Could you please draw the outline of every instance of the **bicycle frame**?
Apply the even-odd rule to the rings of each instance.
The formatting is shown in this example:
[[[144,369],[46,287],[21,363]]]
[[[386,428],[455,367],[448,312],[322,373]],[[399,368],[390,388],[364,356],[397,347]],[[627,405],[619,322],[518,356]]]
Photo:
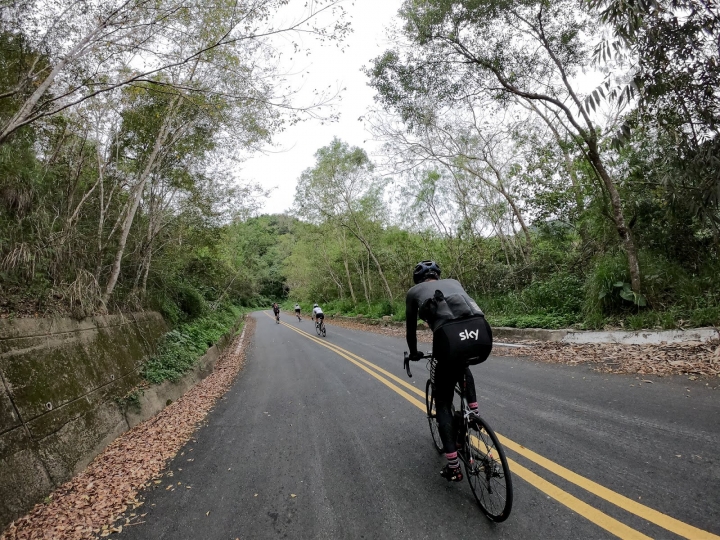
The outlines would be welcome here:
[[[466,394],[468,382],[467,376],[464,372],[462,377],[455,386],[454,391],[460,398],[460,407],[461,423],[457,428],[463,433],[453,432],[456,445],[461,434],[462,445],[458,450],[457,455],[464,465],[467,478],[474,496],[484,514],[492,521],[499,522],[506,520],[510,514],[512,506],[512,480],[503,448],[489,424],[470,408]],[[435,412],[435,373],[438,360],[430,353],[427,365],[430,376],[426,384],[425,400],[432,438],[439,453],[443,453],[443,445],[438,429],[437,416]],[[407,351],[404,356],[404,367],[409,377],[413,377],[409,365],[409,357]],[[453,419],[456,412],[453,404]]]
[[[463,420],[463,424],[461,427],[463,431],[463,449],[458,452],[458,457],[468,466],[472,467],[474,464],[474,460],[468,446],[472,444],[468,437],[469,429],[468,431],[470,417],[472,413],[465,393],[467,384],[467,379],[465,375],[463,375],[462,380],[455,386],[455,392],[461,399],[460,408]],[[462,388],[459,384],[462,383]],[[457,433],[456,436],[457,441]]]

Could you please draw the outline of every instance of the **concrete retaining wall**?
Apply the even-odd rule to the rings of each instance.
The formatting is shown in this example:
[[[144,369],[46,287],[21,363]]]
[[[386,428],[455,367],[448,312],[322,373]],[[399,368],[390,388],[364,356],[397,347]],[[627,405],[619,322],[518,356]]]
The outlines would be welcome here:
[[[125,411],[125,415],[129,429],[156,414],[168,405],[179,398],[213,371],[215,365],[221,354],[231,342],[242,320],[239,320],[235,326],[214,345],[207,350],[204,356],[200,358],[194,368],[177,381],[168,381],[143,389],[140,394],[138,406],[131,406]]]
[[[67,319],[34,319],[0,320],[0,530],[82,469],[117,436],[163,408],[169,399],[175,400],[210,372],[222,349],[232,339],[230,333],[209,349],[196,368],[175,384],[167,382],[147,390],[140,397],[140,406],[127,409],[119,400],[140,383],[139,367],[151,355],[167,328],[159,313],[144,313],[90,318],[82,321]]]

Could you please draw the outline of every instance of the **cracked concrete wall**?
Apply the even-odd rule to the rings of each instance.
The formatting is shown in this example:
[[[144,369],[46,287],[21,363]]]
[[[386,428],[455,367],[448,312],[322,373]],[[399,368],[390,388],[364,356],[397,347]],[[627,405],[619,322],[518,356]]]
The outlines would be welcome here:
[[[140,382],[138,368],[153,351],[167,328],[161,316],[155,312],[90,318],[80,321],[69,319],[34,319],[0,320],[0,531],[12,520],[23,514],[55,488],[81,470],[111,441],[129,428],[128,421],[116,400],[124,396]]]

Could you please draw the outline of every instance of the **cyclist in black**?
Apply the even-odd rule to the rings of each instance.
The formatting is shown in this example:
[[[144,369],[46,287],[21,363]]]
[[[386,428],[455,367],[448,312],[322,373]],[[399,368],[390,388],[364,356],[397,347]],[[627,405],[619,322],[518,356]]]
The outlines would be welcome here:
[[[435,371],[435,388],[436,412],[440,435],[448,464],[441,470],[441,475],[449,481],[461,481],[463,477],[458,460],[456,443],[453,437],[452,403],[455,385],[465,374],[467,382],[466,393],[470,409],[476,413],[478,407],[474,380],[466,360],[478,356],[482,362],[488,356],[491,347],[487,343],[486,325],[482,311],[456,279],[440,279],[441,269],[435,261],[422,261],[416,265],[413,274],[414,286],[408,291],[406,299],[406,335],[411,360],[420,360],[424,354],[417,351],[417,321],[418,315],[428,323],[433,332],[433,344],[434,354],[438,361]],[[459,326],[447,325],[459,319],[460,323],[466,321],[474,322],[483,329],[465,334],[466,330],[457,333]],[[443,327],[452,330],[440,332]]]
[[[273,303],[272,307],[276,320],[279,320],[280,308],[278,304],[279,303]]]

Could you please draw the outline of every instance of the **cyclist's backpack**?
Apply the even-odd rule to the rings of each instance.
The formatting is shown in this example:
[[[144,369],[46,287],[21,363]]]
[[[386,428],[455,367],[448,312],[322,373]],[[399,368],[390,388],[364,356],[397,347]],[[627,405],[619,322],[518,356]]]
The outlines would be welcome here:
[[[474,365],[485,361],[489,356],[492,349],[492,331],[482,312],[474,301],[466,299],[464,295],[454,294],[445,297],[441,291],[437,290],[434,296],[423,303],[419,311],[420,317],[429,323],[435,329],[433,333],[433,354],[440,361]]]

